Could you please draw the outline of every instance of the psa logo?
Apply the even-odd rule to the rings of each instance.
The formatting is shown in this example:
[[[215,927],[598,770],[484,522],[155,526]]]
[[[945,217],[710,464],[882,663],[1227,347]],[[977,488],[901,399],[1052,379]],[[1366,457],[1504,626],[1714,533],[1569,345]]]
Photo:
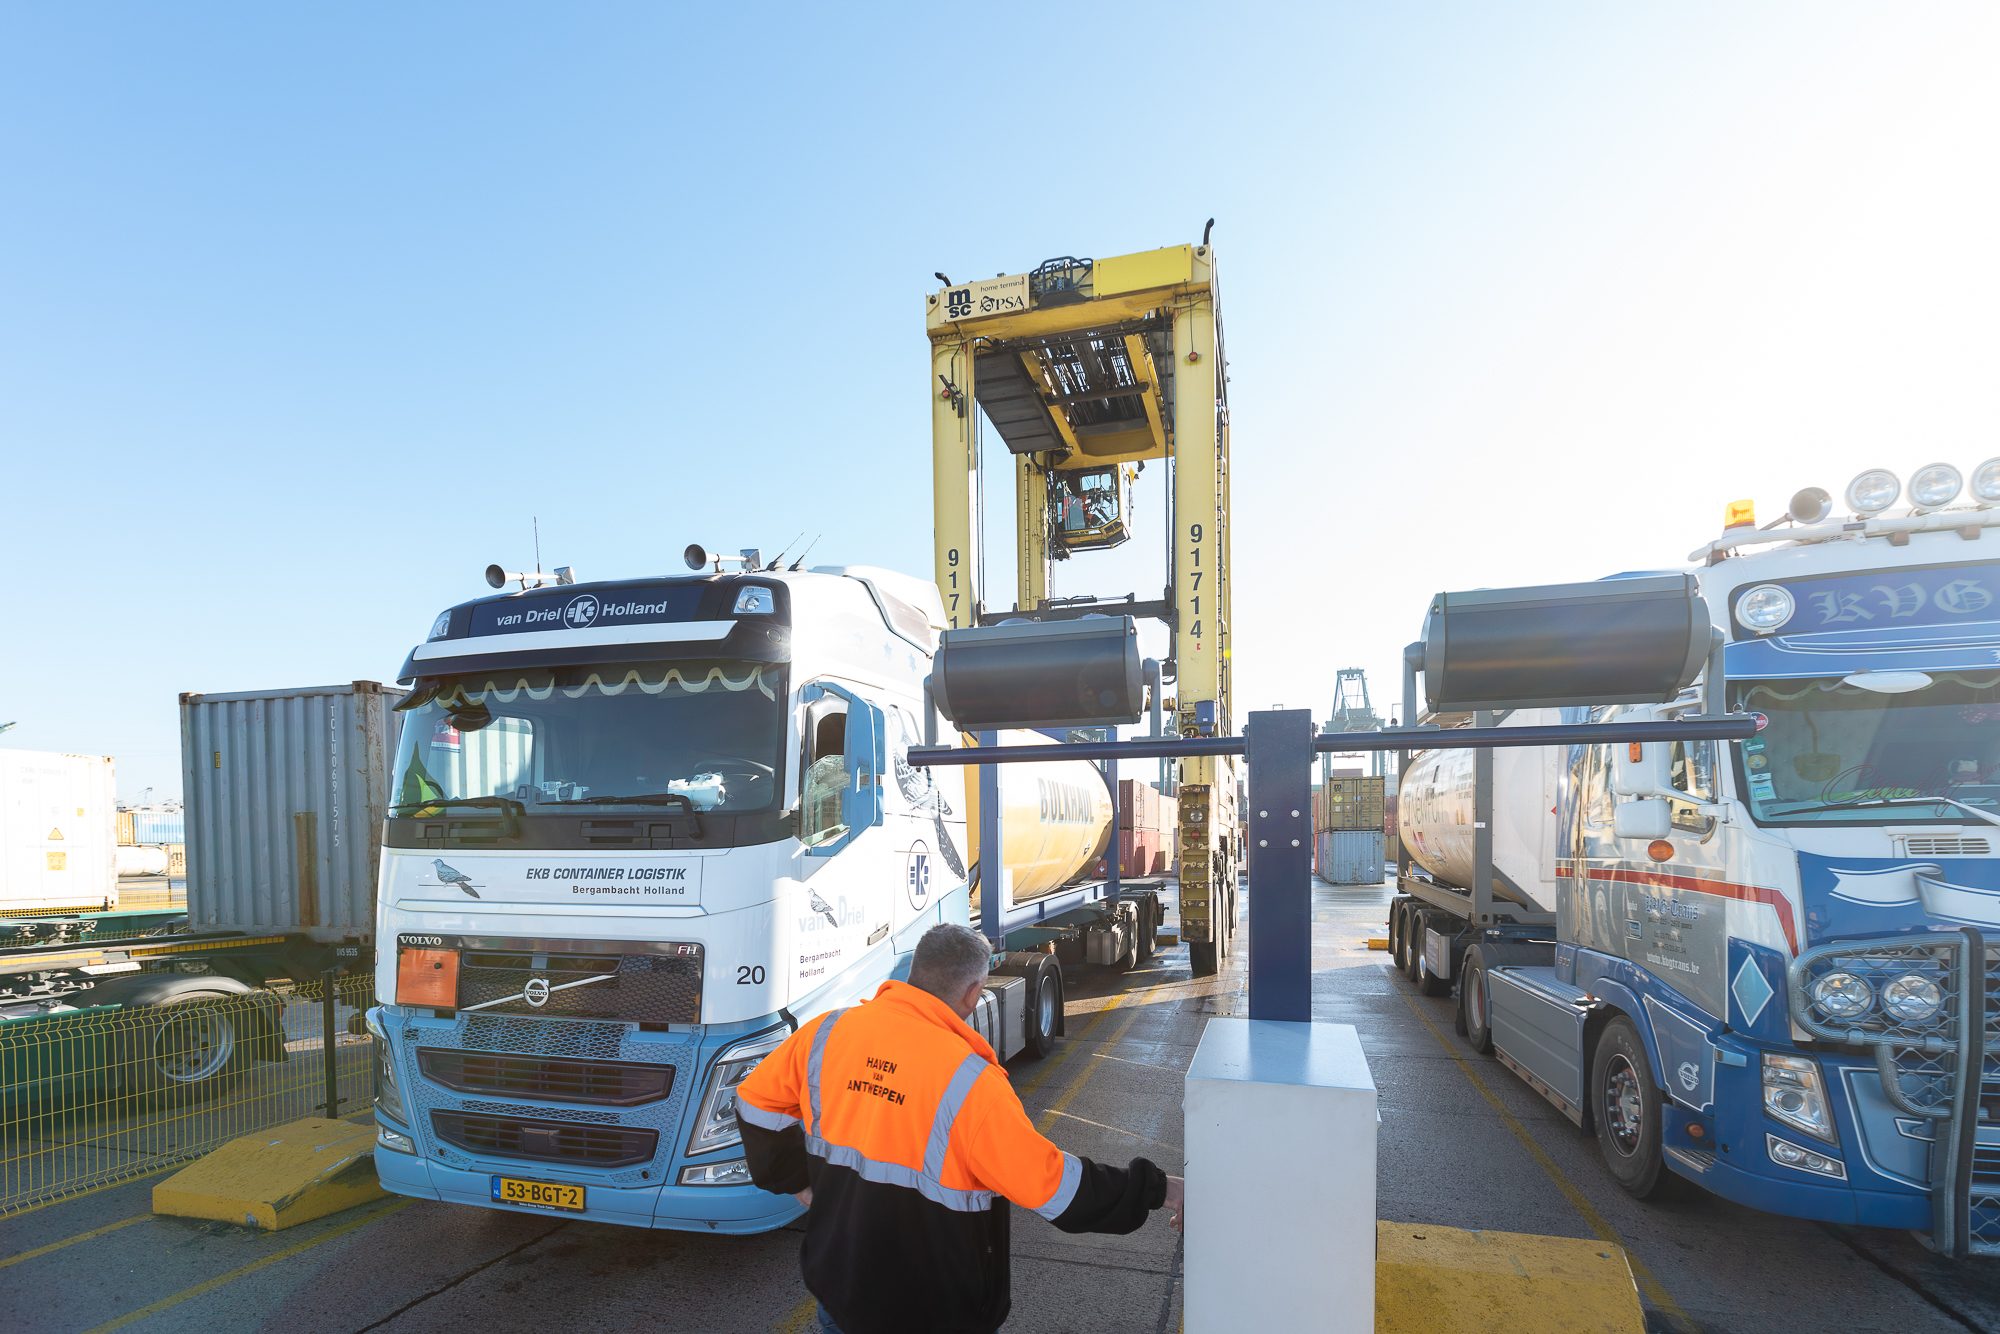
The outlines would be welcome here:
[[[599,615],[599,601],[594,595],[580,594],[567,603],[563,613],[564,623],[570,628],[584,628],[590,626]]]

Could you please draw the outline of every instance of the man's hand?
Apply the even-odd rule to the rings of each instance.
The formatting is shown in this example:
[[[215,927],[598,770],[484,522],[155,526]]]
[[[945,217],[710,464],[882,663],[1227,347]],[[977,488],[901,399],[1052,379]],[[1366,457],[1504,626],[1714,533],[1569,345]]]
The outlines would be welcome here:
[[[810,1208],[813,1196],[812,1188],[808,1188],[796,1193],[795,1197],[802,1206]],[[1170,1186],[1170,1198],[1173,1198],[1173,1187]]]
[[[1184,1195],[1184,1178],[1169,1174],[1163,1206],[1170,1214],[1170,1225],[1177,1231],[1182,1230],[1185,1206]]]

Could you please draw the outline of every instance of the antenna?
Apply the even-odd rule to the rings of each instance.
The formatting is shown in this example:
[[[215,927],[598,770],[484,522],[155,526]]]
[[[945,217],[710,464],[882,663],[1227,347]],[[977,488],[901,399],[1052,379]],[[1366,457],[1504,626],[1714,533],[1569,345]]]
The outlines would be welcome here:
[[[804,560],[823,534],[816,536],[789,568],[789,572],[797,572],[802,568]]]
[[[533,524],[535,565],[538,574],[541,570],[539,547],[538,517],[530,517]]]
[[[766,566],[766,570],[775,570],[779,568],[785,555],[798,540],[804,536],[802,531],[789,542],[786,548],[780,550],[779,554]]]

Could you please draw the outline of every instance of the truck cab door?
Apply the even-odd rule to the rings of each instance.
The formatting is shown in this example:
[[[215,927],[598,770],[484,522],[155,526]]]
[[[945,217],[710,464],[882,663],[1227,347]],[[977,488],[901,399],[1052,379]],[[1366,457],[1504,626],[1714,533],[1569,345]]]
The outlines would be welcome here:
[[[834,857],[865,829],[883,824],[883,776],[886,753],[884,712],[850,690],[824,681],[806,687],[808,752],[801,803],[801,837],[810,858]],[[843,704],[845,717],[841,752],[831,754],[819,740]]]

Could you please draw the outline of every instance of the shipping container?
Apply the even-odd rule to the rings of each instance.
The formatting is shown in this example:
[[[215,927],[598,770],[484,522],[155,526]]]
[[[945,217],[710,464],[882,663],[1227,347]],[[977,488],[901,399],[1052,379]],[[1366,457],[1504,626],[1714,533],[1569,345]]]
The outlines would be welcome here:
[[[167,876],[174,879],[185,878],[186,872],[185,845],[181,843],[164,844],[163,846],[168,858]]]
[[[1385,779],[1378,777],[1332,777],[1321,789],[1323,799],[1316,804],[1317,832],[1370,830],[1380,832],[1383,828]]]
[[[1160,831],[1121,829],[1119,835],[1120,877],[1124,879],[1166,874],[1166,856],[1164,850],[1164,836]],[[1096,864],[1095,874],[1101,878],[1109,873],[1106,862],[1100,858]]]
[[[116,842],[118,846],[128,847],[135,845],[134,828],[134,816],[132,812],[121,810],[116,813]]]
[[[1158,792],[1149,784],[1139,780],[1119,780],[1119,829],[1124,830],[1157,830],[1161,828],[1163,803]]]
[[[115,814],[115,764],[113,758],[0,749],[0,916],[107,910],[116,907]]]
[[[320,942],[373,938],[376,882],[397,727],[393,692],[370,680],[293,690],[181,695],[188,910],[193,928],[302,933]]]
[[[137,810],[123,813],[133,818],[133,844],[141,846],[157,846],[185,842],[185,816],[179,812],[156,812]]]
[[[1392,861],[1400,859],[1401,854],[1398,817],[1398,793],[1391,792],[1385,797],[1383,829],[1385,836],[1385,858]]]
[[[1333,885],[1378,885],[1385,880],[1385,838],[1380,829],[1355,831],[1324,831],[1316,835],[1315,850],[1319,877]]]

